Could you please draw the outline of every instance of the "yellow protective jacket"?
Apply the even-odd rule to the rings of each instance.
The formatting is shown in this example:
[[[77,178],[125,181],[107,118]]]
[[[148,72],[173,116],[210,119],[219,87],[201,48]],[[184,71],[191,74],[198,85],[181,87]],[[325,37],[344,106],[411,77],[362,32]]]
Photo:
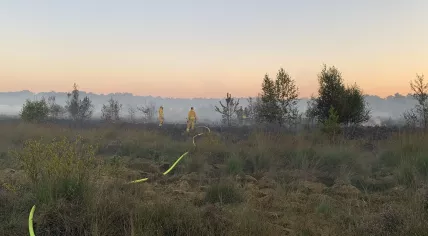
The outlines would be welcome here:
[[[160,108],[159,111],[159,117],[163,117],[164,115],[163,108]]]
[[[188,113],[188,118],[189,120],[194,119],[196,119],[196,114],[194,110],[190,110]]]

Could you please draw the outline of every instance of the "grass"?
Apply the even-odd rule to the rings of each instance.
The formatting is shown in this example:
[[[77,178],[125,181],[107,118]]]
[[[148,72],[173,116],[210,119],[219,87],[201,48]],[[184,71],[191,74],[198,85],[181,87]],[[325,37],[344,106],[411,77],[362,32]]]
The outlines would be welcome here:
[[[34,217],[34,228],[36,235],[92,235],[96,236],[119,235],[369,235],[428,235],[428,150],[427,146],[428,136],[417,133],[393,133],[383,140],[335,138],[334,142],[317,132],[303,132],[298,134],[276,133],[254,130],[247,136],[239,128],[198,137],[196,149],[191,142],[191,137],[181,134],[182,130],[167,125],[160,130],[114,126],[71,129],[63,125],[32,125],[21,123],[0,124],[0,232],[4,235],[28,235],[28,215],[32,206],[37,205]],[[161,175],[180,155],[189,150],[189,154],[166,176]],[[148,177],[147,183],[126,184],[131,180]]]

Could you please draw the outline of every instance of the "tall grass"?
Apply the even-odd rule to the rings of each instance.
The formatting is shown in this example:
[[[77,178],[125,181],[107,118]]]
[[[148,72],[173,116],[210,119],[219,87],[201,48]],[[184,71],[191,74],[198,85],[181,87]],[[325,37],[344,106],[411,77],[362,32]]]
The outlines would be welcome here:
[[[47,126],[20,124],[14,126],[0,125],[3,134],[0,138],[0,235],[27,235],[27,217],[32,205],[38,205],[34,218],[36,235],[252,235],[426,235],[428,218],[428,152],[425,135],[399,133],[381,141],[365,140],[349,140],[338,137],[334,143],[317,133],[283,134],[254,131],[248,138],[241,135],[238,129],[226,134],[214,133],[198,138],[196,148],[191,145],[191,137],[176,138],[177,134],[165,135],[165,131],[125,130],[115,127],[73,130],[56,125]],[[175,170],[166,176],[158,174],[188,149],[191,153],[179,163]],[[136,184],[126,184],[131,178],[150,177],[148,182]]]

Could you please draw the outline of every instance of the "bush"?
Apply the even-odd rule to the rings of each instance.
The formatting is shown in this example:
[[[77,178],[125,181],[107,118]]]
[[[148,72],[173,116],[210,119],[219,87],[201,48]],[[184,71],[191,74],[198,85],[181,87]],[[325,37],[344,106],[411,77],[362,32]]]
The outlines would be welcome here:
[[[84,194],[90,183],[90,176],[96,173],[96,170],[94,161],[96,148],[91,145],[82,144],[82,140],[79,136],[76,140],[72,141],[63,138],[59,140],[54,139],[50,142],[43,142],[43,139],[26,141],[22,150],[17,151],[13,151],[13,155],[19,160],[23,167],[23,169],[32,182],[34,192],[38,201],[48,203],[60,199],[64,199],[68,201],[78,201],[83,200]]]
[[[328,119],[323,122],[322,131],[328,135],[331,141],[332,139],[332,142],[334,138],[340,131],[340,127],[338,121],[339,123],[339,117],[336,111],[333,107],[330,107]]]
[[[37,122],[45,121],[48,117],[49,113],[49,108],[45,100],[43,99],[39,101],[34,101],[26,100],[26,102],[23,106],[22,110],[20,113],[20,118],[26,122],[38,123]]]

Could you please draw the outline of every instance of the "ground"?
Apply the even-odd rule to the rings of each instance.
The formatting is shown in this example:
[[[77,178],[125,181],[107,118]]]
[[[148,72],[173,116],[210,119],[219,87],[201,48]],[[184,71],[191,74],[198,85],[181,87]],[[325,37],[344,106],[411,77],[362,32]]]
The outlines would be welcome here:
[[[334,138],[329,137],[316,130],[293,132],[250,128],[213,129],[196,138],[196,148],[192,143],[192,135],[207,130],[199,128],[192,134],[186,134],[184,125],[166,125],[161,128],[151,125],[118,124],[112,125],[99,124],[77,129],[64,124],[47,124],[31,125],[15,121],[0,123],[0,235],[28,235],[28,215],[32,206],[36,205],[34,216],[35,235],[257,235],[428,235],[428,154],[427,139],[424,134],[385,128],[354,129]],[[169,174],[162,175],[185,151],[190,151]],[[148,177],[146,182],[130,184],[129,181]]]

